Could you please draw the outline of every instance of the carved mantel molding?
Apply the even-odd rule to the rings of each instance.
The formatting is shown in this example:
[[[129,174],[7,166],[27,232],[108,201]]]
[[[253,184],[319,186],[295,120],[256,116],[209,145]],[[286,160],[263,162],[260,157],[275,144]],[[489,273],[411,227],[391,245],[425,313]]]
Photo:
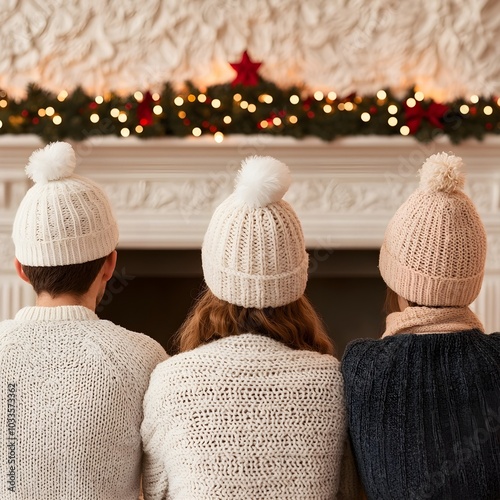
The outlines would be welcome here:
[[[481,143],[472,140],[455,147],[444,139],[424,146],[410,138],[351,138],[328,143],[315,139],[300,140],[252,136],[242,137],[232,136],[219,145],[205,137],[198,139],[165,139],[137,140],[99,137],[75,145],[78,161],[78,172],[94,179],[106,188],[119,220],[121,248],[199,248],[212,211],[232,190],[235,174],[242,159],[253,154],[275,156],[290,166],[294,180],[287,197],[301,217],[308,246],[312,248],[379,248],[386,225],[393,213],[415,188],[418,182],[417,173],[426,157],[436,152],[452,150],[463,158],[467,167],[467,190],[475,202],[485,223],[489,243],[485,295],[478,299],[477,307],[491,328],[500,329],[500,307],[494,307],[494,301],[500,298],[500,138],[493,137]],[[0,137],[0,272],[4,277],[12,267],[11,226],[16,207],[29,186],[23,168],[31,152],[42,144],[36,137]],[[2,291],[1,302],[8,300]]]

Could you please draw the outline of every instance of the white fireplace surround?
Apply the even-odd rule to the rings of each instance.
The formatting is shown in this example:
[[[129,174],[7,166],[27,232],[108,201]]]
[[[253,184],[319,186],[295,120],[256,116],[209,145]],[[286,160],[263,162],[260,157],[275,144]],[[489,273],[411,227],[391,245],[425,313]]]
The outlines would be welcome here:
[[[232,190],[234,175],[242,158],[254,154],[275,156],[290,166],[294,180],[287,198],[296,209],[302,221],[308,247],[320,250],[312,258],[335,258],[335,249],[379,248],[388,219],[418,184],[417,172],[425,158],[435,152],[451,150],[464,158],[467,168],[467,189],[478,207],[487,229],[489,243],[486,275],[482,291],[474,306],[489,331],[500,331],[500,138],[492,137],[483,142],[469,141],[455,147],[443,138],[431,144],[419,144],[411,138],[395,137],[350,138],[327,143],[311,138],[300,140],[259,136],[231,136],[218,145],[209,137],[180,139],[174,138],[144,140],[95,137],[85,142],[74,144],[78,160],[78,172],[99,182],[108,192],[118,218],[121,232],[120,248],[162,249],[199,248],[212,211]],[[30,136],[2,136],[0,144],[0,319],[11,318],[19,308],[34,302],[32,291],[13,273],[13,250],[10,237],[12,220],[17,206],[30,184],[24,173],[24,167],[31,152],[43,144],[38,138]]]

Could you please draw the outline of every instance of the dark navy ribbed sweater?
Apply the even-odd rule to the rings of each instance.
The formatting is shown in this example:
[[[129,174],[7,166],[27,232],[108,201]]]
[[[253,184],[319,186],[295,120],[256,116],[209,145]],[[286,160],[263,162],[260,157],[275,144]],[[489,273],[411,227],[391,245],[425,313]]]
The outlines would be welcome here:
[[[351,343],[344,354],[343,363],[350,433],[360,475],[370,500],[414,500],[421,499],[450,500],[500,500],[500,334],[485,335],[477,330],[447,334],[400,334],[379,340],[358,340]]]

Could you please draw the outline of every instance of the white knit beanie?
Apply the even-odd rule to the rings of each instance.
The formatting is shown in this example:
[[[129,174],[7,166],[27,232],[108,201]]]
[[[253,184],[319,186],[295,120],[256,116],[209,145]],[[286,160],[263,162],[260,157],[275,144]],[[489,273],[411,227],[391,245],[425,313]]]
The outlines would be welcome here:
[[[428,158],[422,167],[420,186],[398,210],[388,225],[380,254],[380,272],[387,285],[398,294],[409,301],[424,306],[469,306],[479,294],[483,279],[486,254],[486,233],[481,220],[471,200],[463,191],[465,179],[462,171],[462,158],[440,152]]]
[[[74,151],[70,144],[63,142],[54,142],[32,154],[26,167],[26,174],[36,183],[29,190],[20,204],[14,221],[12,237],[14,241],[16,257],[22,265],[48,267],[83,263],[95,260],[108,255],[116,248],[118,241],[118,228],[107,197],[100,187],[90,180],[73,174],[76,162]]]
[[[291,206],[282,198],[289,188],[291,180],[289,169],[285,164],[271,157],[247,157],[237,177],[235,191],[214,212],[204,239],[202,250],[202,260],[204,277],[208,287],[219,299],[247,308],[281,307],[297,300],[304,294],[307,281],[308,261],[301,224]]]

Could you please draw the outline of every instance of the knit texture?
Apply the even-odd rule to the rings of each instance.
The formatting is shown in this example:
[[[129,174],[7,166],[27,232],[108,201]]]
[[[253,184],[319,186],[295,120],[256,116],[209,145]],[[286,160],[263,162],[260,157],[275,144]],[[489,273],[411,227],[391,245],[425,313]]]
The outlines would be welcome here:
[[[141,455],[140,425],[142,420],[142,403],[151,372],[158,363],[167,357],[161,346],[147,336],[126,330],[107,321],[100,320],[92,311],[80,306],[34,307],[22,309],[13,320],[0,322],[0,411],[3,416],[0,443],[0,475],[2,479],[0,497],[18,500],[67,500],[74,499],[97,500],[137,500],[139,494]]]
[[[53,162],[53,150],[58,144],[66,153],[68,148],[72,153],[71,145],[64,143],[54,143],[32,154],[36,161],[32,160],[29,165],[29,173],[37,182],[26,194],[19,207],[14,221],[12,237],[14,241],[16,258],[24,265],[46,267],[84,263],[109,255],[118,245],[118,227],[106,195],[98,185],[88,179],[72,174],[73,163],[66,169],[54,169],[64,177],[56,178],[48,177],[45,168],[55,166],[46,164],[49,160]],[[69,159],[64,156],[62,160],[75,162],[74,157]]]
[[[300,221],[291,206],[285,201],[280,199],[288,187],[279,185],[276,189],[279,195],[279,200],[269,194],[267,201],[257,190],[267,188],[265,175],[258,176],[251,186],[255,199],[251,200],[248,187],[240,184],[255,167],[268,166],[268,176],[273,175],[278,164],[288,170],[285,165],[272,158],[267,157],[263,158],[256,157],[247,161],[240,172],[240,182],[236,187],[236,191],[217,208],[212,217],[203,242],[202,251],[203,272],[206,283],[215,296],[230,303],[249,308],[279,307],[298,300],[304,293],[307,281],[308,259]]]
[[[400,334],[381,340],[358,340],[348,346],[344,356],[342,370],[344,375],[350,432],[360,474],[369,499],[400,500],[432,499],[437,500],[498,500],[500,496],[500,334],[486,335],[474,329],[463,332],[421,335]]]
[[[338,361],[331,356],[308,351],[293,350],[269,338],[252,334],[244,334],[218,340],[171,358],[154,371],[144,404],[144,421],[142,427],[145,455],[143,486],[147,500],[257,499],[318,500],[335,498],[338,489],[340,469],[346,434],[343,383]]]
[[[379,266],[382,277],[390,288],[409,301],[428,306],[466,306],[471,304],[479,293],[482,284],[486,255],[486,235],[484,227],[472,202],[461,189],[464,180],[456,174],[458,157],[443,153],[430,157],[424,166],[422,174],[422,184],[397,211],[388,225],[380,254]]]

